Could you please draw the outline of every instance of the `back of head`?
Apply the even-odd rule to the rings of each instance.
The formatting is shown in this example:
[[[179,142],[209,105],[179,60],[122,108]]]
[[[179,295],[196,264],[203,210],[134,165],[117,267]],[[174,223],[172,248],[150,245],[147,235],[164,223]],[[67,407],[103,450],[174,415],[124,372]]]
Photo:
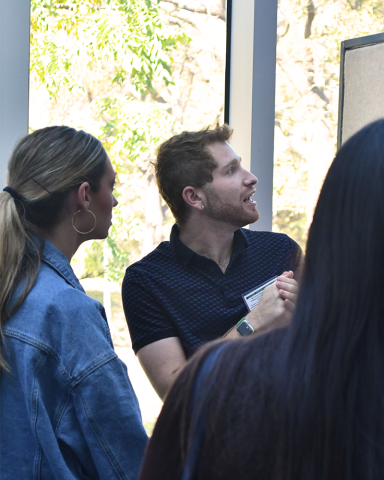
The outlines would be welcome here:
[[[313,332],[316,327],[317,334],[325,335],[331,328],[338,331],[342,338],[358,339],[365,321],[367,329],[373,327],[375,321],[379,323],[375,328],[381,328],[380,316],[384,313],[384,298],[381,285],[381,273],[384,269],[384,119],[369,125],[357,133],[345,143],[337,154],[329,170],[320,194],[309,233],[300,295],[293,324],[298,330],[303,331],[302,317],[308,315],[314,318],[307,326]]]
[[[309,235],[299,298],[291,327],[288,353],[282,368],[282,395],[284,399],[285,427],[282,442],[283,453],[280,473],[284,472],[284,478],[341,479],[359,478],[370,479],[381,478],[384,465],[384,421],[382,417],[384,397],[384,298],[381,278],[384,264],[384,119],[369,125],[350,138],[338,152],[328,172],[319,197]]]
[[[65,211],[66,201],[71,190],[77,187],[83,182],[87,181],[93,190],[98,191],[106,166],[106,153],[101,143],[95,138],[87,133],[63,126],[57,126],[37,130],[21,139],[14,150],[8,164],[7,191],[0,192],[0,323],[1,332],[5,321],[18,309],[35,281],[40,261],[40,248],[36,240],[55,227]],[[17,301],[13,298],[17,285],[22,279],[25,287]],[[0,354],[0,368],[6,367]]]
[[[189,132],[185,131],[178,135],[174,136],[159,146],[157,156],[157,160],[155,164],[156,176],[159,192],[171,210],[178,225],[184,224],[188,216],[187,206],[182,197],[182,192],[186,186],[192,186],[196,188],[200,188],[213,180],[212,171],[216,166],[215,162],[210,152],[206,149],[207,145],[217,142],[227,142],[232,134],[232,130],[225,124],[212,129],[207,128],[203,130],[195,132]]]

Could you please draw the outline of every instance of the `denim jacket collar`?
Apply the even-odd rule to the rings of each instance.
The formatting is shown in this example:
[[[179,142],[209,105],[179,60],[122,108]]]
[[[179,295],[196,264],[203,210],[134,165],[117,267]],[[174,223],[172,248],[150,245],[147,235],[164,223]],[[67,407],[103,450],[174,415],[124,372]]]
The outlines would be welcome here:
[[[85,293],[83,288],[74,273],[72,268],[65,255],[54,246],[49,240],[45,239],[44,243],[42,261],[48,265],[52,268],[73,287]]]

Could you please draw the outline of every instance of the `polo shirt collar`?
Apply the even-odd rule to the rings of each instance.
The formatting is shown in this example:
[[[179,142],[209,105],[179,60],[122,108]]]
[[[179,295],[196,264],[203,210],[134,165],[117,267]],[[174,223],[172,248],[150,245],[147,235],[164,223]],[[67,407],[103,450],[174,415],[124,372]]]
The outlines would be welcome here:
[[[197,254],[183,243],[179,238],[179,234],[180,230],[177,224],[174,224],[172,228],[170,238],[170,242],[172,246],[176,256],[180,263],[184,265],[188,264],[191,259],[198,254]],[[248,240],[242,229],[239,229],[234,232],[234,240],[233,251],[232,256],[236,255],[249,246]]]

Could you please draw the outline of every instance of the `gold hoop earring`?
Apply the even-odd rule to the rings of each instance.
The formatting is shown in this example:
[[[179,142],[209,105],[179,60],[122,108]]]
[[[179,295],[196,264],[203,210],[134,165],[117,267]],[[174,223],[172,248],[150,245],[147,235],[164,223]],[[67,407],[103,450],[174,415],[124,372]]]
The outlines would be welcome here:
[[[96,217],[92,211],[88,210],[85,211],[91,213],[93,217],[95,222],[93,228],[90,230],[86,232],[82,232],[77,229],[74,225],[74,218],[76,215],[77,214],[83,210],[79,210],[73,214],[72,219],[72,226],[77,233],[85,235],[91,233],[95,228],[97,224],[97,222]]]

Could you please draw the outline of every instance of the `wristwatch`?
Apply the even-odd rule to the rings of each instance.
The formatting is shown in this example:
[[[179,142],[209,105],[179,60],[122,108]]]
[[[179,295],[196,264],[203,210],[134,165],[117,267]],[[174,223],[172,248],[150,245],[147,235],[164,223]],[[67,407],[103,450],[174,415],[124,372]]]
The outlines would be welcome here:
[[[237,332],[241,335],[239,336],[246,336],[250,335],[254,333],[254,329],[249,323],[246,319],[246,317],[244,317],[237,323],[236,328]]]

